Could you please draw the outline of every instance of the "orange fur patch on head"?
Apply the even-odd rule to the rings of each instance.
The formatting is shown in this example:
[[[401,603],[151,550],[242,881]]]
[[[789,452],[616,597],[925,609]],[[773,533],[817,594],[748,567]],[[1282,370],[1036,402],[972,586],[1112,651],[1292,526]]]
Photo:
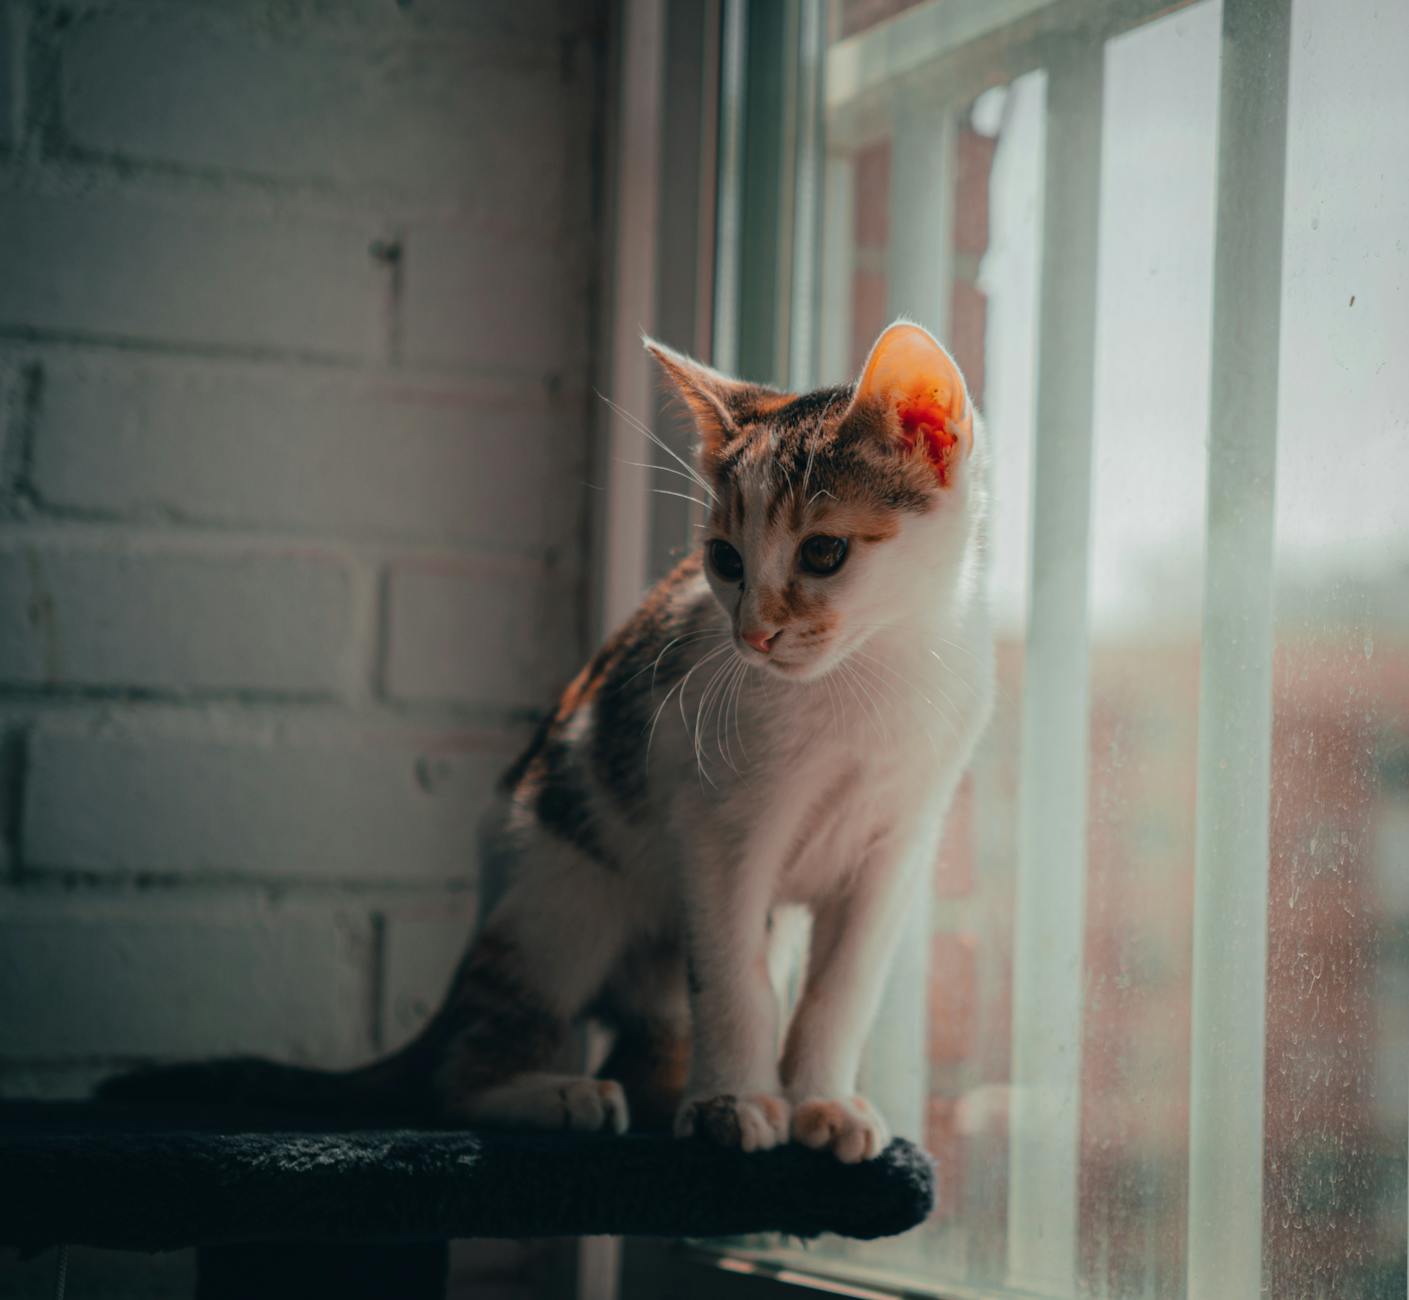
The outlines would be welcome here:
[[[865,501],[833,501],[824,498],[807,514],[806,533],[820,533],[853,539],[876,545],[893,537],[899,532],[899,522],[896,511]]]
[[[781,589],[773,589],[760,592],[758,600],[758,610],[761,617],[771,623],[784,627],[809,619],[819,624],[827,616],[828,604],[825,595],[794,578],[790,578]]]

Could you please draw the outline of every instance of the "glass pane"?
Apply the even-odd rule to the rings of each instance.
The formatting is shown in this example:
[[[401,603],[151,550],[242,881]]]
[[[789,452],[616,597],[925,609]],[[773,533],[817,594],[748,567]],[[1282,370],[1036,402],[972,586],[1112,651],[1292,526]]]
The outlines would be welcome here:
[[[1090,765],[1085,956],[1079,1271],[1084,1289],[1093,1295],[1178,1297],[1183,1294],[1187,1172],[1190,995],[1198,704],[1209,377],[1219,26],[1218,7],[1202,3],[1109,41],[1105,60],[1090,578]]]
[[[1276,504],[1276,616],[1274,668],[1264,1221],[1265,1284],[1271,1294],[1404,1296],[1406,1123],[1409,1119],[1409,632],[1409,173],[1405,131],[1409,118],[1409,6],[1357,0],[1340,7],[1305,2],[1294,9]]]

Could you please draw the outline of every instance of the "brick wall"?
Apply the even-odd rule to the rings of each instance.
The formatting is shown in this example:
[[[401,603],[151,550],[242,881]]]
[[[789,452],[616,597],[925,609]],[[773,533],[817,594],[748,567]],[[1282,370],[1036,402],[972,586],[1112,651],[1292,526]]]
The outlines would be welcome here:
[[[126,1062],[241,1050],[344,1065],[404,1040],[427,1013],[466,934],[476,899],[475,822],[491,785],[554,684],[576,668],[582,649],[586,493],[605,5],[554,0],[290,0],[191,5],[170,0],[0,0],[0,1093],[65,1095]]]

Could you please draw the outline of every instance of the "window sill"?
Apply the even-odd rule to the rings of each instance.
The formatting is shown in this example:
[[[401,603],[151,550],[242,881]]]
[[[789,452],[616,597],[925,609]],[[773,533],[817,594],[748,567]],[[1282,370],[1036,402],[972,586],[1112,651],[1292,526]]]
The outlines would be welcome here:
[[[684,1294],[714,1295],[722,1281],[716,1274],[723,1272],[746,1282],[748,1296],[802,1299],[808,1295],[849,1297],[853,1300],[1018,1300],[1027,1294],[1006,1289],[1000,1291],[943,1282],[931,1282],[913,1274],[824,1257],[810,1251],[791,1248],[760,1250],[697,1243],[677,1248],[680,1271],[689,1273],[693,1284]],[[714,1288],[709,1285],[710,1275],[714,1275]]]

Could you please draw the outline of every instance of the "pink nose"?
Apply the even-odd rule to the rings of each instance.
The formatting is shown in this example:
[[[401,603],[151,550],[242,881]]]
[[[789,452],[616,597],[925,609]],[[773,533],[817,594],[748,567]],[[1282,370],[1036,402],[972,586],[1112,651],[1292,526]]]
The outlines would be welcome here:
[[[774,642],[778,635],[778,629],[768,633],[760,629],[740,632],[741,639],[754,649],[765,654],[769,653]]]

